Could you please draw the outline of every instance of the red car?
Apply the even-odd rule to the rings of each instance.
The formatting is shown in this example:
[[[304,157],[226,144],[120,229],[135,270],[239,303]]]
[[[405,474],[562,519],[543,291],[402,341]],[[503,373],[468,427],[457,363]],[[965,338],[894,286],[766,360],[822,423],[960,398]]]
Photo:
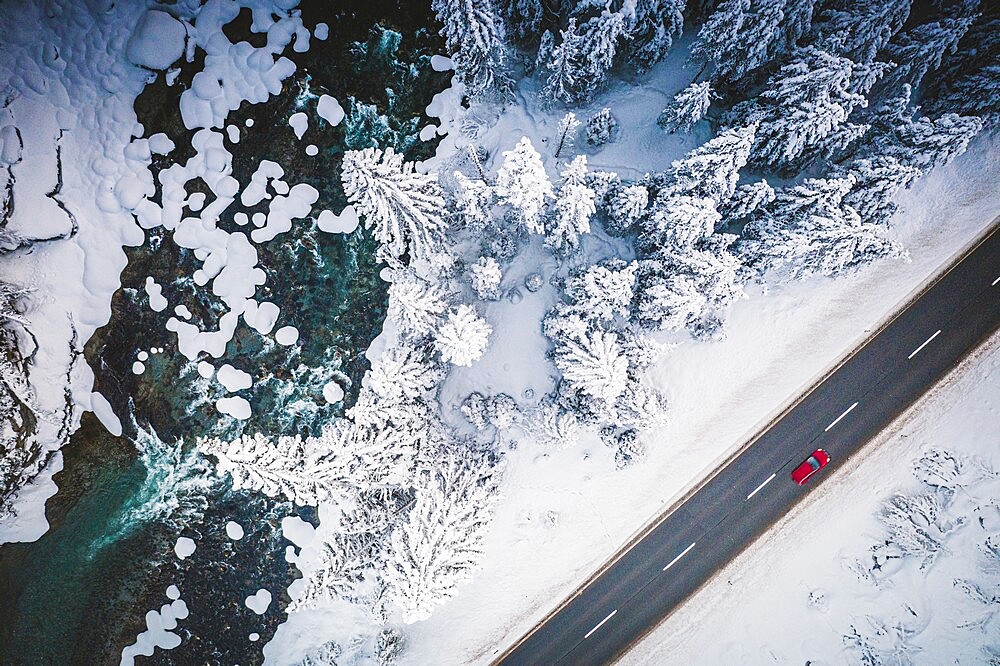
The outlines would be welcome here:
[[[830,456],[822,449],[817,449],[800,465],[791,474],[793,480],[799,485],[804,485],[814,474],[827,465],[830,461]]]

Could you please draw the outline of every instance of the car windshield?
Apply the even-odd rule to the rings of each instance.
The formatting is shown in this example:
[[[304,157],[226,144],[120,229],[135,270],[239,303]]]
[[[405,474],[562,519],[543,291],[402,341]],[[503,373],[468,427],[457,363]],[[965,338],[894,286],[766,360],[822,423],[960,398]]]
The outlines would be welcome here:
[[[807,462],[814,471],[820,469],[820,465],[818,461],[814,456],[810,456],[807,460]]]

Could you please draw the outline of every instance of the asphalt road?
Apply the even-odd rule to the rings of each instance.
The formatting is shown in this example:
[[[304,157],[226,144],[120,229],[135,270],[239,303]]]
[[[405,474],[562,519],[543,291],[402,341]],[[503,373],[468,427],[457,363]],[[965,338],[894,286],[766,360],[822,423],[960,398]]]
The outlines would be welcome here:
[[[614,562],[495,662],[504,666],[566,664],[577,666],[611,663],[673,611],[720,569],[829,476],[829,472],[880,432],[1000,326],[1000,232],[996,226],[992,233],[826,378],[805,395],[704,484],[666,514]],[[819,447],[831,454],[831,463],[801,488],[790,479],[791,471]]]

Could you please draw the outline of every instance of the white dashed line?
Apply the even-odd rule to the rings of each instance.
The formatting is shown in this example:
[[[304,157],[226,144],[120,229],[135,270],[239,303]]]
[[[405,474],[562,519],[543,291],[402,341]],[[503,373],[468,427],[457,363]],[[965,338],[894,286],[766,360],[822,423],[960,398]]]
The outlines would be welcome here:
[[[598,629],[619,611],[616,609],[606,617],[586,634],[584,638],[588,638]]]
[[[824,432],[826,432],[833,428],[837,423],[841,420],[855,408],[856,408],[859,403],[855,402],[832,422],[825,428]]]
[[[774,473],[769,477],[756,488],[748,495],[746,499],[748,500],[751,498],[772,480],[776,477],[776,473]]]
[[[669,569],[695,546],[695,542],[693,542],[663,568],[663,572]]]
[[[911,359],[940,334],[942,331],[939,329],[908,356],[908,359]]]

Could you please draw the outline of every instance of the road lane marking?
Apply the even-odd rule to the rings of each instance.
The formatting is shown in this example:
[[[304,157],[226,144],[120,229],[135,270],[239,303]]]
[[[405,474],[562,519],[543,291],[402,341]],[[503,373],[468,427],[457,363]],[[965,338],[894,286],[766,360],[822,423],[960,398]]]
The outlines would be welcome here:
[[[942,331],[939,329],[908,356],[908,359],[911,359],[940,334]]]
[[[663,572],[669,569],[695,546],[695,542],[693,542],[663,568]]]
[[[606,617],[586,634],[584,638],[588,638],[598,629],[619,611],[616,609]]]
[[[748,495],[746,499],[748,500],[751,498],[772,480],[776,477],[776,473],[774,473],[769,477],[756,488]]]
[[[826,432],[833,428],[837,423],[841,420],[855,408],[856,408],[859,403],[855,402],[832,422],[825,428],[824,432]]]
[[[991,284],[991,286],[996,286],[999,282],[1000,284],[1000,276],[998,276]]]

